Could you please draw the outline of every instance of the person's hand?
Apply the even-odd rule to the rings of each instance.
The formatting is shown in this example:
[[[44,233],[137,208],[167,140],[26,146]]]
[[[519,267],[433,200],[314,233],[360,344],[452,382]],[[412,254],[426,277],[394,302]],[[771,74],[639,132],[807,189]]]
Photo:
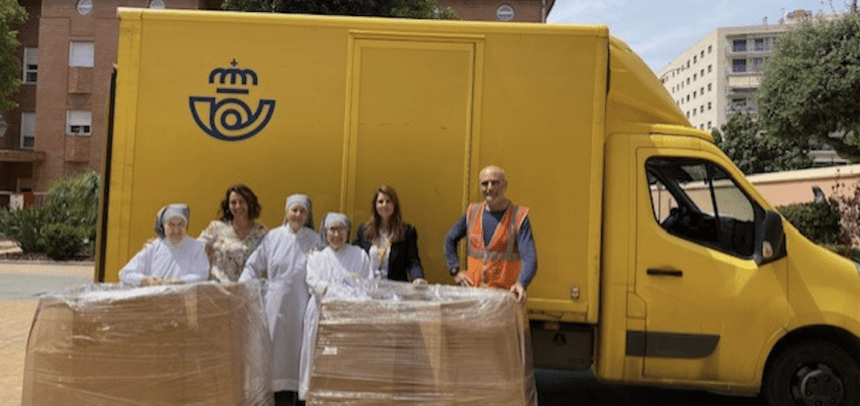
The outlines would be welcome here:
[[[526,303],[526,290],[524,286],[519,282],[517,282],[510,288],[510,292],[514,295],[516,299],[521,305]]]
[[[417,278],[412,281],[413,286],[414,285],[417,286],[421,286],[428,285],[428,281],[425,279],[421,278]]]
[[[454,277],[454,282],[461,286],[468,287],[474,286],[473,282],[468,276],[467,272],[465,271],[459,271]]]
[[[159,285],[163,282],[161,277],[143,277],[140,282],[140,286],[144,287],[149,286],[154,286]]]

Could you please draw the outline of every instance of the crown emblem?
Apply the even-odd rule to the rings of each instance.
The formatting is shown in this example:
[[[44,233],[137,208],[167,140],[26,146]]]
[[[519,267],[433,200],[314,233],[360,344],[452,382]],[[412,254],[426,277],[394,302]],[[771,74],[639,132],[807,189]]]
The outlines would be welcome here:
[[[223,68],[219,67],[214,69],[210,72],[208,82],[213,85],[217,81],[219,85],[229,84],[229,86],[219,87],[216,90],[217,93],[235,94],[249,94],[249,89],[236,86],[241,82],[241,86],[247,86],[249,83],[256,87],[258,83],[258,78],[256,72],[250,69],[243,69],[237,68],[238,62],[234,59],[230,62],[231,68]]]

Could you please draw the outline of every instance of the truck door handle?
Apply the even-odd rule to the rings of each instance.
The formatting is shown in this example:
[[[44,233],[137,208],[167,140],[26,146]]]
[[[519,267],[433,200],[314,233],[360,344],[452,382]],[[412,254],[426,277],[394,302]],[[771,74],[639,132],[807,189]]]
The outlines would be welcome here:
[[[661,276],[665,276],[682,277],[684,272],[680,270],[670,269],[660,269],[648,268],[646,272],[648,275]]]

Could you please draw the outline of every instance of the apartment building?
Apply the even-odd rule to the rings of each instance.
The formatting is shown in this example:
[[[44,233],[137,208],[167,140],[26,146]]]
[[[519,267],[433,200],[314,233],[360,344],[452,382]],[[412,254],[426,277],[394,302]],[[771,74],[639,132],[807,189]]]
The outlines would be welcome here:
[[[698,41],[656,74],[694,127],[708,131],[722,128],[735,113],[742,112],[755,119],[758,115],[755,96],[762,79],[764,65],[772,55],[775,42],[780,35],[794,28],[802,21],[813,18],[834,18],[834,14],[815,15],[809,10],[798,10],[787,13],[776,24],[768,24],[766,20],[760,25],[717,28]],[[817,165],[843,164],[847,162],[830,150],[811,151]]]
[[[7,204],[10,193],[27,192],[45,193],[55,179],[87,169],[99,171],[102,167],[111,75],[116,58],[118,33],[117,7],[195,9],[218,9],[220,1],[200,0],[18,0],[29,14],[28,20],[17,28],[21,45],[17,51],[22,64],[22,84],[14,99],[20,105],[12,110],[0,112],[8,127],[4,136],[0,137],[0,206]]]

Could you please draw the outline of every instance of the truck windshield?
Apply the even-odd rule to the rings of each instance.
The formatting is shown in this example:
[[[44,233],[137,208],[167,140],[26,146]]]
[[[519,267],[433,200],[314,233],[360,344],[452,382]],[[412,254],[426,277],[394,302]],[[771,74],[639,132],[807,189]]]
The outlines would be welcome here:
[[[647,159],[646,171],[655,220],[670,234],[738,256],[746,258],[752,257],[754,250],[754,236],[755,206],[723,169],[707,160],[683,158],[660,157]]]

